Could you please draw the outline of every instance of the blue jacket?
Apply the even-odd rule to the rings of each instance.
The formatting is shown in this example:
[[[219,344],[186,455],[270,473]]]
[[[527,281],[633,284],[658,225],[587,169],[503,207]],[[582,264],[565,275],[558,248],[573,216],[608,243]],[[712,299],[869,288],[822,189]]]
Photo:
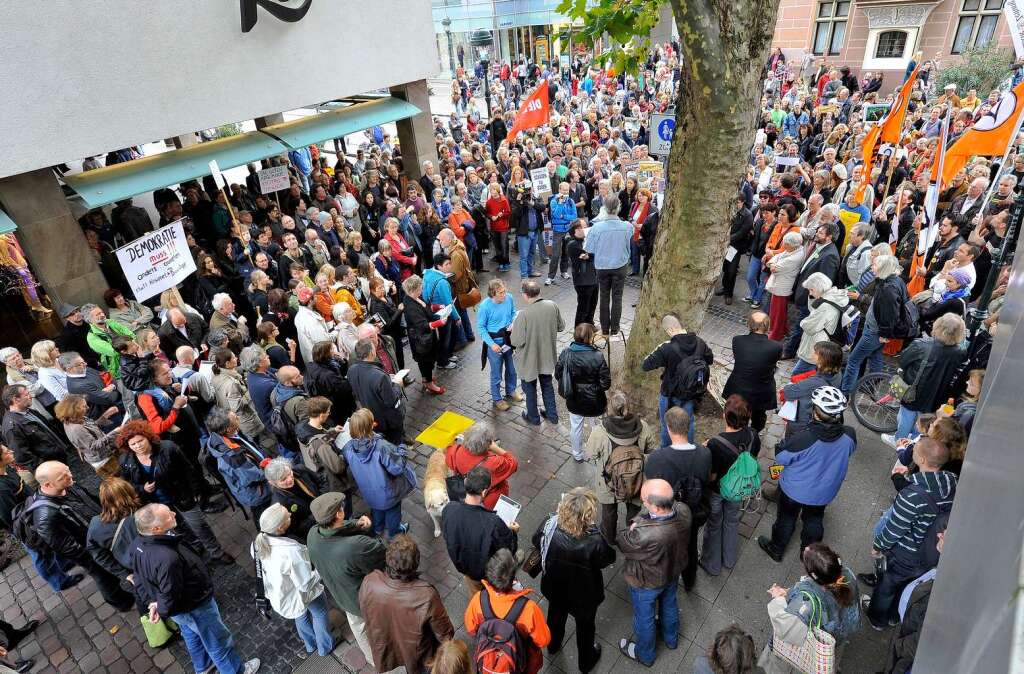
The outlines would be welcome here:
[[[276,369],[269,369],[267,373],[249,372],[246,377],[246,384],[258,416],[264,425],[268,425],[273,407],[271,400],[271,393],[277,385]]]
[[[850,457],[856,447],[856,434],[853,428],[839,424],[828,424],[812,421],[801,431],[782,441],[777,448],[776,462],[784,466],[780,481],[780,487],[790,499],[806,505],[821,506],[829,504],[836,496],[846,475]]]
[[[404,445],[395,446],[379,435],[375,435],[371,438],[359,438],[350,440],[344,447],[343,454],[363,498],[372,510],[387,510],[400,503],[417,485],[416,475],[411,467],[407,463],[407,453]]]
[[[218,469],[236,500],[243,506],[256,507],[267,505],[270,501],[270,490],[263,471],[253,459],[263,458],[259,455],[251,454],[245,450],[260,451],[259,446],[240,432],[236,438],[232,438],[233,442],[242,444],[242,448],[235,450],[228,447],[222,435],[211,433],[208,440],[208,452],[217,459]]]
[[[422,299],[428,304],[442,304],[447,305],[453,302],[451,286],[447,279],[446,274],[436,269],[431,268],[424,271],[423,282]]]
[[[568,231],[570,225],[577,217],[577,211],[576,206],[571,197],[567,196],[564,203],[560,203],[558,194],[549,199],[550,216],[553,232],[558,233],[564,233]]]
[[[588,232],[584,241],[584,250],[593,257],[595,269],[600,270],[619,269],[630,262],[630,245],[633,235],[633,226],[612,215],[606,218],[592,220],[592,227]]]
[[[809,123],[809,118],[806,112],[802,112],[798,118],[794,112],[789,112],[783,120],[782,127],[782,137],[791,136],[798,139],[799,135],[799,125]]]
[[[312,161],[311,154],[308,147],[303,147],[289,152],[289,158],[294,166],[303,174],[309,176],[312,171]]]

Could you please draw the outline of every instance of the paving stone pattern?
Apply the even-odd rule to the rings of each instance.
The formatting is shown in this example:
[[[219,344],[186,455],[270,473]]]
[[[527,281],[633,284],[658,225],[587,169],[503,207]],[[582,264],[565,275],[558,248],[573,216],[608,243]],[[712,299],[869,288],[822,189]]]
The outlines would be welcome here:
[[[192,672],[191,664],[180,642],[162,651],[148,648],[137,615],[117,613],[104,603],[90,579],[66,592],[55,595],[35,573],[27,556],[0,573],[0,601],[4,619],[17,625],[32,617],[42,620],[40,628],[20,647],[17,656],[37,658],[36,672],[44,674],[79,672],[104,673]],[[446,409],[495,424],[501,445],[518,455],[521,469],[511,479],[512,497],[523,503],[521,545],[527,547],[531,535],[565,490],[590,483],[596,467],[571,460],[568,442],[568,416],[560,399],[560,425],[534,428],[520,419],[521,404],[503,413],[492,410],[485,371],[480,370],[478,342],[461,352],[462,367],[438,375],[450,392],[440,398],[410,389],[407,435],[414,436]],[[756,547],[755,536],[770,533],[775,504],[763,500],[757,512],[746,513],[742,519],[740,558],[735,568],[713,578],[700,571],[694,591],[687,593],[680,587],[681,638],[679,648],[671,652],[660,646],[654,672],[691,671],[693,659],[704,651],[717,631],[735,621],[753,634],[759,648],[768,640],[770,628],[765,608],[771,583],[792,584],[802,574],[795,541],[780,565],[773,562]],[[235,566],[213,569],[217,601],[243,658],[261,657],[264,672],[370,672],[340,613],[334,612],[340,644],[329,658],[307,657],[290,621],[261,618],[252,605],[253,572],[247,550],[256,528],[239,513],[228,511],[213,517],[214,527],[226,549],[237,558]],[[886,478],[893,454],[872,435],[860,428],[861,445],[852,460],[850,474],[838,498],[826,513],[826,539],[856,571],[869,569],[870,528],[893,494]],[[461,623],[468,596],[422,504],[419,489],[405,500],[405,516],[421,549],[423,576],[438,588],[460,637],[469,641]],[[606,573],[607,599],[599,610],[597,632],[604,651],[596,673],[646,671],[617,652],[619,638],[631,635],[632,613],[619,559]],[[731,367],[731,337],[745,330],[745,308],[741,305],[725,306],[716,297],[701,332],[723,367]],[[886,639],[867,628],[855,637],[843,660],[843,672],[872,672],[881,667]],[[545,670],[557,674],[577,671],[573,624],[570,620],[564,647],[556,657],[546,656]],[[567,318],[574,314],[575,296],[570,281],[560,280],[556,286],[544,289],[543,296],[555,300]],[[623,329],[628,332],[639,283],[631,278],[625,291]],[[417,445],[414,459],[419,477],[423,475],[431,448]],[[772,448],[782,431],[779,420],[771,420],[765,445]],[[702,438],[720,429],[715,418],[701,420]],[[512,290],[519,286],[516,272],[503,275]],[[560,348],[571,340],[571,330],[560,334]],[[522,577],[524,583],[537,589],[540,581]],[[611,348],[624,348],[619,340]]]

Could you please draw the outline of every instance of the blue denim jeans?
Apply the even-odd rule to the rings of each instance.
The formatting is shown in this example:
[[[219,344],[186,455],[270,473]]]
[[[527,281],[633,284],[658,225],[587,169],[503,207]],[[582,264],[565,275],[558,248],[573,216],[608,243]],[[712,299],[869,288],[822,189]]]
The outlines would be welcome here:
[[[467,308],[458,307],[457,309],[461,322],[461,336],[455,341],[459,342],[468,341],[475,338]]]
[[[914,433],[915,423],[920,413],[909,409],[901,405],[898,412],[897,419],[897,428],[895,432],[895,440],[899,440],[904,438],[908,438]]]
[[[886,526],[892,514],[893,508],[891,505],[879,518],[873,530],[873,537],[878,537]]]
[[[521,278],[526,279],[533,271],[533,257],[537,233],[534,231],[525,236],[517,236],[520,274]]]
[[[790,376],[793,376],[816,369],[817,366],[802,359],[797,359]]]
[[[638,243],[632,240],[630,242],[630,256],[631,274],[636,275],[640,274],[641,262],[641,252]]]
[[[655,661],[656,615],[660,618],[662,639],[669,648],[678,646],[679,615],[677,599],[678,583],[674,581],[667,586],[651,589],[629,587],[634,613],[634,630],[636,642],[636,657],[644,664],[649,665]]]
[[[760,258],[752,256],[746,274],[746,282],[748,286],[748,296],[756,301],[760,301],[763,292],[763,288],[760,284],[760,274],[762,267],[762,262]]]
[[[884,344],[880,341],[878,331],[865,327],[861,337],[850,352],[846,367],[843,374],[841,385],[842,390],[847,397],[851,396],[859,378],[860,368],[864,361],[868,361],[867,372],[876,372],[881,371],[883,364],[883,351]]]
[[[661,446],[666,447],[670,445],[670,440],[664,419],[666,411],[672,407],[680,407],[686,410],[689,415],[689,419],[688,442],[694,443],[695,430],[694,401],[686,401],[676,398],[672,398],[663,395],[659,395],[659,419],[661,430]]]
[[[238,674],[242,668],[242,662],[234,648],[232,635],[222,621],[216,601],[213,597],[189,612],[177,614],[172,617],[180,628],[182,636],[196,672],[203,672],[215,665],[219,674]]]
[[[59,592],[69,579],[68,569],[74,566],[74,562],[66,562],[54,553],[49,552],[40,554],[31,548],[23,545],[32,560],[33,564],[40,576],[44,579],[54,592]]]
[[[379,535],[386,531],[389,536],[395,536],[400,533],[400,529],[402,514],[402,504],[400,502],[390,509],[384,510],[371,509],[371,516],[373,531]]]
[[[295,619],[296,629],[308,653],[316,652],[322,656],[328,655],[334,648],[334,640],[332,635],[325,592],[308,604],[306,613]]]
[[[549,374],[538,374],[539,382],[547,419],[554,424],[558,423],[557,405],[553,383],[553,376]],[[540,423],[540,414],[537,404],[537,388],[538,380],[524,381],[522,385],[526,400],[526,416],[533,423]]]
[[[803,334],[803,330],[800,326],[800,322],[810,314],[810,310],[805,302],[804,304],[797,306],[797,320],[792,324],[788,338],[784,342],[783,354],[796,354]]]
[[[486,352],[490,373],[490,389],[492,401],[496,403],[502,400],[501,388],[503,377],[505,385],[505,395],[511,396],[515,392],[518,385],[518,380],[513,358],[513,352],[510,350],[503,353],[496,353],[488,347]]]

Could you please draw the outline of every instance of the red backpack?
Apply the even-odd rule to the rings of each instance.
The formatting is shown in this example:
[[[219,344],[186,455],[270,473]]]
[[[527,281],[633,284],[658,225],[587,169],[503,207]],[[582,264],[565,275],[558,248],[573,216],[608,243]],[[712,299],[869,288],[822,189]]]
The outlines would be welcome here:
[[[474,657],[477,674],[521,674],[527,670],[528,652],[524,638],[515,625],[528,601],[526,596],[518,597],[504,618],[498,618],[491,607],[487,588],[480,592],[480,604],[484,620],[478,628]]]

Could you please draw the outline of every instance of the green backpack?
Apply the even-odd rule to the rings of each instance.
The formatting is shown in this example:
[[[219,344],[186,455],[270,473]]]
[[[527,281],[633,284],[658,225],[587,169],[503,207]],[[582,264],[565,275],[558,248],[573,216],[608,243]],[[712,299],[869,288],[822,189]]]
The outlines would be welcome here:
[[[720,478],[720,495],[724,500],[732,502],[741,502],[756,496],[760,487],[760,466],[749,450],[740,450],[733,444],[720,435],[715,438],[736,453],[737,457],[726,473]]]

